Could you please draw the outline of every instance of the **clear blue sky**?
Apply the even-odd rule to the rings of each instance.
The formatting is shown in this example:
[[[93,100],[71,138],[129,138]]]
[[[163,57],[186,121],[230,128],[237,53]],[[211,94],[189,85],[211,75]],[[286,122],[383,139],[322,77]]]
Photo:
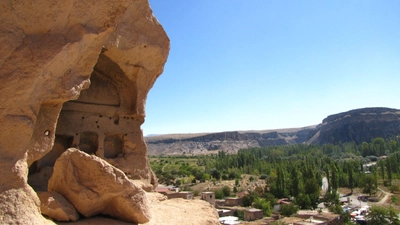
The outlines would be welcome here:
[[[146,106],[146,120],[142,127],[145,135],[152,134],[214,132],[238,130],[256,130],[299,127],[319,124],[326,116],[358,108],[369,107],[387,107],[400,109],[400,0],[363,0],[329,1],[309,0],[305,1],[251,0],[149,0],[154,15],[163,26],[171,41],[171,50],[163,72],[149,93]]]

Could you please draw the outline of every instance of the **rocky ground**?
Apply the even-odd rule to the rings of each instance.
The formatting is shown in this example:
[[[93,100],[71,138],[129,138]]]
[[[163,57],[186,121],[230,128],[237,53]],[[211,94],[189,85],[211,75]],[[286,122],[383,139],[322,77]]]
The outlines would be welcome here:
[[[151,220],[143,225],[175,224],[184,225],[219,225],[218,215],[214,207],[213,207],[207,202],[201,200],[167,199],[162,195],[157,193],[147,193],[147,196],[150,203],[149,206],[152,216]],[[76,222],[59,222],[60,225],[111,225],[109,224],[118,225],[133,225],[129,223],[104,216],[97,216],[92,218],[82,219]]]

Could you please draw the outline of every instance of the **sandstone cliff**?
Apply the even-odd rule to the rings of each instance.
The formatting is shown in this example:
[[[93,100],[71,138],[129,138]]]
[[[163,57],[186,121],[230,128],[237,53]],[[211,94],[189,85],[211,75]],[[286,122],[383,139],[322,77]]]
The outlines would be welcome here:
[[[41,0],[33,1],[25,0],[17,1],[5,0],[0,2],[0,122],[2,130],[0,134],[0,221],[5,224],[45,224],[51,222],[41,216],[39,199],[33,189],[28,184],[28,166],[33,179],[40,176],[46,181],[56,160],[68,147],[76,147],[87,153],[96,155],[122,170],[130,179],[139,179],[148,184],[147,189],[157,183],[148,163],[146,148],[140,127],[144,120],[145,112],[144,108],[147,93],[163,70],[169,51],[169,40],[163,29],[154,16],[146,0],[53,1]],[[43,176],[36,174],[47,171]]]
[[[335,144],[347,142],[354,142],[359,145],[363,142],[369,142],[376,137],[381,137],[387,139],[396,136],[400,134],[400,110],[388,108],[363,108],[328,116],[322,122],[318,127],[318,131],[315,136],[308,141],[308,143],[319,144],[325,144],[330,143]]]
[[[358,145],[364,141],[369,142],[376,137],[390,138],[400,134],[400,110],[387,108],[363,108],[328,116],[318,125],[301,128],[271,130],[255,131],[240,131],[213,133],[193,134],[183,134],[165,135],[146,137],[149,155],[159,155],[206,154],[215,153],[221,150],[231,153],[236,153],[240,148],[259,147],[278,145],[299,144],[303,143],[312,144],[325,144],[329,143],[336,144],[340,142],[354,142]]]
[[[171,155],[194,154],[194,155],[216,153],[221,150],[225,151],[228,153],[235,153],[240,149],[244,148],[257,147],[303,143],[309,140],[316,132],[316,126],[308,126],[310,127],[286,129],[255,131],[244,131],[222,132],[218,133],[196,134],[164,135],[148,137],[145,138],[147,143],[149,155],[158,155],[162,154],[167,155]]]

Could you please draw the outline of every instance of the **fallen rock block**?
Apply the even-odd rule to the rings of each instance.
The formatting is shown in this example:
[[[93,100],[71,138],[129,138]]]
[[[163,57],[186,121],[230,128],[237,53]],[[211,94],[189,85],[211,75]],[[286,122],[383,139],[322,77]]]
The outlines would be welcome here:
[[[37,192],[39,198],[41,202],[41,206],[40,207],[42,214],[47,216],[57,221],[76,221],[80,218],[78,213],[72,204],[60,194],[56,192]]]
[[[53,173],[48,183],[48,190],[57,192],[61,194],[72,203],[79,212],[86,217],[90,217],[99,214],[104,214],[112,216],[125,221],[137,223],[144,223],[148,222],[151,216],[148,206],[148,201],[145,192],[131,181],[127,177],[122,171],[96,156],[87,154],[77,149],[71,148],[65,151],[57,160],[54,166]]]

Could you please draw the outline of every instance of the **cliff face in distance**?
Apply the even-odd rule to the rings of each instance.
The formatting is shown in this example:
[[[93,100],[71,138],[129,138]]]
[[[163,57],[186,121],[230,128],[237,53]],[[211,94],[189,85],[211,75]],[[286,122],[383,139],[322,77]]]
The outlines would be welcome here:
[[[387,139],[396,136],[400,133],[400,110],[387,108],[363,108],[328,116],[322,122],[318,127],[318,131],[316,134],[308,143],[317,144],[325,144],[329,143],[336,144],[340,142],[354,142],[358,144],[371,141],[374,137],[381,137]]]
[[[178,155],[187,154],[194,155],[215,153],[221,150],[231,153],[235,153],[240,149],[254,147],[260,147],[277,145],[298,144],[304,143],[309,144],[325,144],[329,143],[336,144],[340,142],[354,142],[358,144],[371,141],[374,137],[382,137],[386,139],[400,134],[400,110],[387,108],[362,108],[328,116],[323,120],[321,124],[300,128],[254,131],[237,131],[214,133],[190,134],[176,134],[145,137],[148,148],[148,155]]]

